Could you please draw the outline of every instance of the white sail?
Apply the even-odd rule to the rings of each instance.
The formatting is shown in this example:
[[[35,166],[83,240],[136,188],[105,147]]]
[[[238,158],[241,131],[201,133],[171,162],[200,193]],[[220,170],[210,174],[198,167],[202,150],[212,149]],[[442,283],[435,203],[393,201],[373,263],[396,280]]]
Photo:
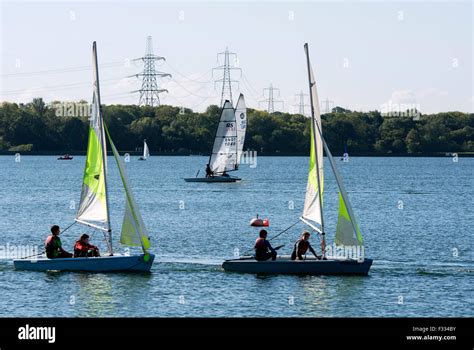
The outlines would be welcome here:
[[[310,82],[310,95],[312,108],[311,127],[311,131],[310,164],[303,213],[302,218],[318,224],[322,232],[324,230],[323,223],[322,208],[324,187],[323,164],[323,149],[322,134],[317,131],[318,125],[321,130],[321,120],[318,95],[313,72],[308,58],[308,66]]]
[[[125,212],[122,224],[121,237],[120,242],[125,245],[134,246],[141,246],[144,252],[150,247],[147,231],[137,204],[136,203],[133,193],[129,184],[129,180],[126,172],[124,164],[108,132],[107,134],[119,171],[120,176],[124,187],[126,198]]]
[[[143,154],[143,158],[146,159],[150,156],[150,154],[148,146],[146,142],[146,139],[144,142]]]
[[[214,174],[219,174],[225,171],[231,171],[236,170],[237,162],[237,129],[236,125],[235,112],[230,101],[226,101],[223,106],[211,155],[209,165]]]
[[[241,93],[237,102],[235,112],[235,116],[237,128],[237,165],[239,165],[241,161],[241,158],[245,141],[246,130],[247,126],[247,111],[244,97]]]
[[[93,87],[93,98],[92,105],[86,161],[83,178],[83,182],[79,207],[78,211],[76,215],[76,220],[83,223],[93,225],[98,222],[108,224],[106,230],[108,229],[109,219],[106,182],[107,170],[106,158],[107,150],[104,136],[103,121],[100,106],[99,82],[96,58],[96,47],[94,41],[93,50],[93,78],[94,82]]]

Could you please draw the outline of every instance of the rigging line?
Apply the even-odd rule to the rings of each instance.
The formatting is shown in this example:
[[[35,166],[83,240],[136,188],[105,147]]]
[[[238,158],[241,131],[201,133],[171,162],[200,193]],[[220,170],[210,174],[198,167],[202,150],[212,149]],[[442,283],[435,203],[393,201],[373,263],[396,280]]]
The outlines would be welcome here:
[[[32,255],[19,258],[20,259],[26,259],[32,257],[38,256],[43,254],[47,251],[42,251],[41,253]],[[62,233],[63,233],[73,226],[75,223],[76,225],[76,221],[74,221],[74,222],[61,232]]]
[[[268,241],[272,241],[273,240],[282,234],[286,232],[290,229],[295,226],[299,223],[301,222],[298,218],[298,221],[291,225],[287,228],[284,230],[280,232],[275,236],[269,239],[268,240]],[[253,251],[253,249],[247,251],[242,255],[245,255]]]
[[[0,77],[6,78],[11,77],[30,76],[35,75],[50,74],[65,73],[83,71],[92,69],[93,68],[89,65],[85,66],[77,66],[73,67],[61,68],[46,70],[36,71],[24,72],[12,73],[0,74]],[[123,62],[116,61],[118,62],[113,62],[105,63],[98,66],[101,68],[110,68],[117,67],[124,64]]]

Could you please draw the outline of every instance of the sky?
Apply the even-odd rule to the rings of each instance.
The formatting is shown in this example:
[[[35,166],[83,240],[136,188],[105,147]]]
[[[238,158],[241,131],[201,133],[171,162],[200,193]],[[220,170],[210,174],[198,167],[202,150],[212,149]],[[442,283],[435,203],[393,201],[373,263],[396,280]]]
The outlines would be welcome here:
[[[157,70],[172,74],[171,78],[159,79],[160,87],[169,91],[160,95],[161,103],[187,107],[202,112],[209,104],[220,104],[220,85],[214,83],[222,73],[211,69],[223,63],[217,61],[217,54],[228,48],[238,56],[230,62],[242,69],[234,71],[233,78],[240,82],[233,85],[234,103],[239,92],[244,93],[249,107],[266,109],[264,89],[272,85],[278,89],[275,96],[275,110],[297,112],[299,99],[294,95],[308,92],[307,73],[303,45],[307,41],[320,95],[322,111],[335,105],[361,111],[389,109],[401,104],[414,106],[423,113],[454,111],[473,112],[473,6],[471,1],[408,1],[398,2],[376,1],[298,1],[179,2],[153,1],[88,1],[76,2],[54,1],[0,1],[0,101],[29,102],[34,97],[41,97],[48,102],[56,100],[67,101],[92,100],[92,42],[97,41],[101,84],[102,104],[138,104],[140,81],[134,75],[142,70],[141,62],[132,60],[145,54],[146,36],[152,36],[154,53],[167,59],[157,63]]]

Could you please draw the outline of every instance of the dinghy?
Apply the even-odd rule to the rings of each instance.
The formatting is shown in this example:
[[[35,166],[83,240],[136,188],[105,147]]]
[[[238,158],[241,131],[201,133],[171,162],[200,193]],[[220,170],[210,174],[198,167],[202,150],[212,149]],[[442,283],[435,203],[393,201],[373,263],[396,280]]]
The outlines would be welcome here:
[[[146,140],[144,140],[143,153],[144,154],[137,159],[140,160],[147,160],[150,156],[150,154],[148,146],[146,142]]]
[[[104,122],[101,108],[96,43],[93,42],[93,59],[94,81],[93,98],[87,151],[80,203],[74,222],[103,232],[108,249],[108,255],[97,257],[73,258],[63,258],[49,259],[45,257],[39,257],[31,259],[17,259],[13,261],[16,269],[43,271],[51,270],[68,271],[112,272],[119,271],[150,271],[155,256],[148,252],[150,245],[147,232],[137,205],[130,187],[124,164],[113,142]],[[120,241],[123,245],[132,246],[141,246],[143,253],[136,255],[122,255],[114,254],[112,243],[112,232],[110,224],[110,215],[107,176],[107,158],[106,135],[109,142],[118,168],[125,194],[125,212],[123,220]]]
[[[284,274],[307,275],[367,275],[372,263],[372,259],[367,259],[360,261],[353,259],[337,259],[319,260],[313,257],[309,257],[305,260],[291,260],[289,256],[280,256],[274,261],[270,260],[266,261],[257,261],[252,257],[247,256],[235,259],[225,261],[222,266],[227,271],[246,273],[263,274]]]
[[[308,45],[305,43],[305,49],[309,82],[311,109],[311,118],[310,163],[303,214],[300,218],[302,222],[320,235],[323,259],[309,258],[303,260],[293,261],[287,256],[279,257],[274,261],[257,261],[252,257],[245,256],[238,259],[227,260],[222,264],[223,270],[244,273],[267,274],[297,274],[320,275],[367,275],[372,264],[372,259],[365,258],[361,233],[358,226],[346,191],[334,159],[323,137],[318,95],[314,77],[309,58]],[[334,242],[333,246],[326,246],[323,211],[323,196],[324,186],[323,163],[323,148],[329,161],[330,167],[334,174],[339,191],[339,213]]]
[[[228,173],[238,170],[244,146],[247,121],[247,115],[244,95],[240,94],[235,111],[230,101],[226,100],[222,109],[220,119],[215,138],[206,173],[206,177],[185,178],[185,182],[232,182],[241,181],[238,177],[229,175]]]

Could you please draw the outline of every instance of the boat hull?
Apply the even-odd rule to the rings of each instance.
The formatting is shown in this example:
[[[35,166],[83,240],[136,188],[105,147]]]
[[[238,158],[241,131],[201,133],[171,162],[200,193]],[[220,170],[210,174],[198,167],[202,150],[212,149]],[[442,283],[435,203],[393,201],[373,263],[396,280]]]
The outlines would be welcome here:
[[[257,261],[251,257],[244,257],[237,259],[226,260],[222,265],[225,271],[245,273],[262,274],[281,274],[304,275],[368,275],[373,259],[365,259],[361,262],[354,260],[331,259],[325,260],[318,260],[314,258],[309,258],[305,260],[292,261],[289,256],[278,257],[275,261],[270,260],[266,261]]]
[[[16,259],[13,261],[15,269],[21,270],[44,271],[78,271],[101,272],[119,272],[123,271],[146,272],[150,271],[152,265],[155,257],[154,254],[150,254],[146,262],[142,253],[141,255],[121,256],[123,255],[95,257],[75,258],[62,258],[50,259],[46,258],[28,259]]]
[[[199,177],[191,178],[185,178],[184,180],[187,182],[204,182],[208,183],[219,182],[233,182],[240,181],[241,179],[237,177],[231,176],[213,176],[215,177],[197,178]]]

